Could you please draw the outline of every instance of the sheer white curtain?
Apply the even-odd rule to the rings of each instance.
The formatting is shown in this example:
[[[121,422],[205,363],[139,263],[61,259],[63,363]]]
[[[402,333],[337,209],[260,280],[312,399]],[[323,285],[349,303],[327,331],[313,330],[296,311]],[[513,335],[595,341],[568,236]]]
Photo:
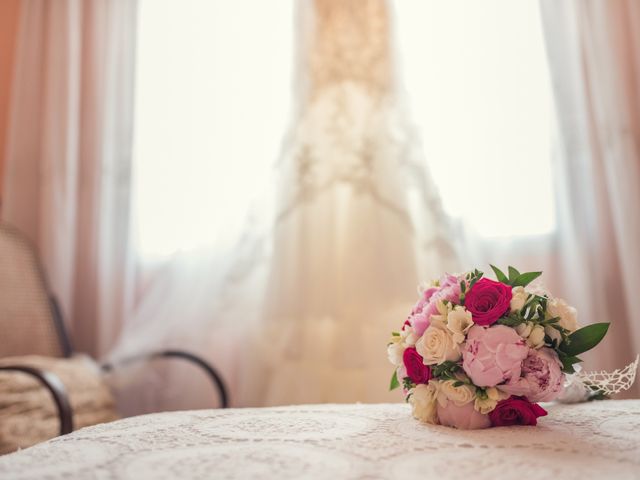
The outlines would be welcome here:
[[[254,0],[235,2],[155,0],[141,2],[137,83],[135,159],[137,250],[147,262],[145,281],[114,358],[151,346],[164,345],[195,349],[214,363],[228,379],[234,405],[335,401],[385,400],[388,366],[383,351],[390,326],[402,321],[414,300],[417,281],[457,267],[440,207],[397,92],[387,4],[384,0],[316,1],[267,3]],[[171,369],[173,393],[151,399],[140,386],[140,405],[185,406],[178,398],[186,377]]]
[[[580,295],[578,305],[586,321],[609,321],[613,324],[607,339],[593,355],[603,367],[614,368],[630,362],[640,350],[640,320],[635,313],[636,289],[640,273],[640,216],[637,211],[640,204],[640,73],[640,4],[634,1],[573,1],[555,2],[544,0],[542,4],[546,38],[560,127],[556,153],[557,190],[560,201],[559,218],[561,227],[558,246],[558,260],[567,294],[574,291]],[[637,385],[633,393],[640,392]]]
[[[4,219],[24,231],[40,251],[52,287],[70,324],[77,349],[97,355],[104,355],[115,342],[127,307],[130,281],[129,242],[130,183],[133,79],[136,9],[136,1],[62,0],[23,0],[21,10],[6,157],[6,168],[2,214]]]
[[[527,269],[544,269],[544,281],[550,289],[578,307],[582,322],[612,321],[611,332],[599,348],[587,355],[586,368],[619,368],[632,360],[640,349],[640,322],[633,317],[632,292],[637,277],[640,191],[638,147],[638,61],[639,9],[636,2],[572,1],[536,3],[490,0],[474,3],[458,0],[445,2],[401,0],[395,3],[407,90],[432,170],[448,213],[458,220],[458,236],[464,240],[465,264],[512,264]]]
[[[133,198],[133,233],[138,275],[133,305],[119,341],[110,356],[115,359],[166,346],[197,352],[219,369],[230,387],[232,403],[239,404],[238,387],[239,364],[246,358],[246,338],[262,298],[273,214],[274,167],[290,117],[294,18],[293,1],[264,2],[257,0],[140,0],[137,37]],[[186,366],[167,365],[157,372],[134,371],[122,386],[125,411],[130,413],[153,409],[211,407],[214,403],[213,393],[205,378]]]

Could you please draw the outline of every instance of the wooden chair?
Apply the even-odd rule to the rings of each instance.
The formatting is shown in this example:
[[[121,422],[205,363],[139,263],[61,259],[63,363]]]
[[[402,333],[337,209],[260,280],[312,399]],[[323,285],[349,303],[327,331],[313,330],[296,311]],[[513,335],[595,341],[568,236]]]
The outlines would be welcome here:
[[[5,224],[0,224],[0,361],[0,370],[7,372],[21,372],[34,378],[48,390],[56,407],[60,425],[59,431],[62,436],[74,430],[73,413],[66,387],[57,375],[32,365],[18,364],[12,362],[10,357],[23,357],[27,355],[36,355],[40,357],[71,358],[74,352],[56,301],[48,288],[44,273],[33,247],[22,234],[12,227]],[[217,391],[220,406],[225,409],[228,405],[227,389],[222,378],[211,365],[201,358],[191,353],[177,350],[164,350],[148,354],[141,355],[125,360],[123,364],[161,358],[183,359],[205,372]],[[112,365],[102,365],[101,370],[106,373],[117,367]]]

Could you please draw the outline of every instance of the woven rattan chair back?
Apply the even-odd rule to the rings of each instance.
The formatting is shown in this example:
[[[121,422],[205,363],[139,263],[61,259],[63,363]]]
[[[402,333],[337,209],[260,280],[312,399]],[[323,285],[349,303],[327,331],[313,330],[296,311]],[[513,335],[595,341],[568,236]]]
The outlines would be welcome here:
[[[27,355],[38,355],[60,357],[68,355],[69,350],[55,304],[50,296],[43,273],[33,247],[21,233],[6,224],[0,224],[0,357]]]

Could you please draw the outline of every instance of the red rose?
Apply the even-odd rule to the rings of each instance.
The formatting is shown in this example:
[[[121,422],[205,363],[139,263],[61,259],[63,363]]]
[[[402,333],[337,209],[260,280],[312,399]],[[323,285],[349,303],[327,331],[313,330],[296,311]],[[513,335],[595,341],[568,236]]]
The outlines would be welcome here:
[[[403,356],[403,360],[407,373],[407,375],[414,384],[426,384],[432,377],[432,373],[429,366],[424,365],[422,356],[417,352],[415,347],[410,347],[405,349]]]
[[[547,415],[546,411],[536,403],[531,403],[524,397],[511,396],[511,397],[498,403],[494,410],[488,413],[493,426],[528,425],[536,426],[538,417]]]
[[[506,313],[509,309],[512,296],[512,288],[500,282],[495,281],[486,278],[482,278],[474,284],[472,288],[466,293],[464,305],[466,309],[472,313],[472,317],[475,324],[483,326],[488,326],[493,324]]]

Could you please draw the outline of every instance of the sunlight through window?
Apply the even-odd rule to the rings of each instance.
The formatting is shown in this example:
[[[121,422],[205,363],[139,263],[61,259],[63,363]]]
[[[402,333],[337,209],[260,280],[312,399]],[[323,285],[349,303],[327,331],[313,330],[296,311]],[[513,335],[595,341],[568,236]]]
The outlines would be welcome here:
[[[484,237],[538,235],[552,232],[555,226],[550,160],[553,113],[551,90],[538,1],[486,0],[476,2],[461,0],[396,0],[395,5],[401,67],[412,115],[421,132],[427,161],[440,192],[446,212],[461,219]]]
[[[258,0],[141,0],[140,5],[137,56],[134,153],[135,165],[134,194],[138,250],[144,255],[166,255],[180,249],[190,249],[209,244],[223,246],[234,239],[246,220],[246,213],[259,188],[264,184],[277,157],[290,113],[291,87],[291,65],[293,60],[292,1],[265,2]]]

